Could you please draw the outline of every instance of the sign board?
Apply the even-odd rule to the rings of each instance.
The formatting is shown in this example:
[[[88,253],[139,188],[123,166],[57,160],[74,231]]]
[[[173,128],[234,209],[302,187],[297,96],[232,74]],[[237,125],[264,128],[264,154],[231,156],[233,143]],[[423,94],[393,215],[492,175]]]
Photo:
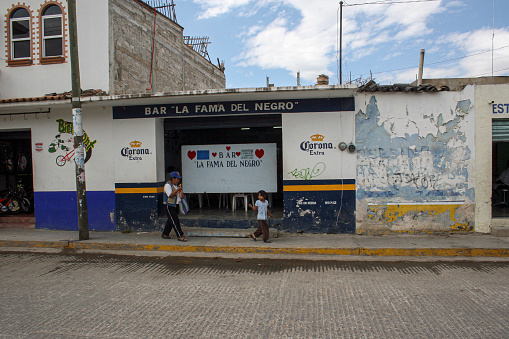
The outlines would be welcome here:
[[[113,119],[148,118],[186,117],[193,116],[208,116],[254,114],[277,114],[286,113],[309,112],[355,111],[355,102],[353,97],[343,97],[341,98],[300,99],[263,100],[255,101],[238,101],[216,102],[187,103],[151,105],[121,106],[117,106],[113,107]]]
[[[277,155],[275,143],[261,143],[257,144],[235,144],[213,145],[200,145],[182,146],[182,165],[183,189],[185,193],[253,193],[262,190],[269,192],[277,192]]]

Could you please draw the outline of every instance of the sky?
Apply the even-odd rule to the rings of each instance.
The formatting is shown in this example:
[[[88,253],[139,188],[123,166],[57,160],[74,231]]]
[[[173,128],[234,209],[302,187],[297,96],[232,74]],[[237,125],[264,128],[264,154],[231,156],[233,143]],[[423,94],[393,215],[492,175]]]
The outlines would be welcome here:
[[[416,80],[421,49],[425,49],[424,70],[423,78],[479,77],[495,75],[509,75],[509,0],[504,0],[382,0],[345,0],[342,10],[342,84],[372,79],[381,84],[408,83]],[[302,85],[314,85],[319,74],[328,74],[330,84],[339,84],[339,0],[174,0],[178,23],[184,27],[184,35],[209,36],[211,43],[208,48],[211,60],[217,65],[217,59],[225,62],[226,88],[265,87],[268,75],[270,83],[276,86],[296,86],[299,71]],[[407,3],[373,4],[375,2],[403,2]]]

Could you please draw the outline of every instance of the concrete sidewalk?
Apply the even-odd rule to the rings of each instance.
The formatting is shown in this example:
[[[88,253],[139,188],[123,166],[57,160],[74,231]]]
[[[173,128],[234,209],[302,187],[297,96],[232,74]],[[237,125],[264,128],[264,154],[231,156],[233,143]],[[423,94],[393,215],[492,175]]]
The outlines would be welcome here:
[[[173,252],[188,255],[192,253],[199,253],[211,255],[225,254],[262,255],[294,255],[317,258],[350,256],[363,257],[416,257],[509,258],[509,238],[479,234],[423,235],[407,234],[374,236],[362,235],[326,234],[283,234],[276,238],[271,238],[271,243],[240,237],[227,237],[229,229],[216,229],[222,236],[208,236],[194,237],[188,236],[188,242],[179,242],[173,234],[172,239],[162,239],[159,232],[125,234],[118,232],[91,232],[89,241],[77,241],[78,231],[57,231],[33,229],[1,229],[0,234],[0,246],[5,250],[9,248],[40,248],[44,249],[102,251],[150,251],[159,253],[160,251]],[[200,234],[199,230],[184,229],[187,235]]]

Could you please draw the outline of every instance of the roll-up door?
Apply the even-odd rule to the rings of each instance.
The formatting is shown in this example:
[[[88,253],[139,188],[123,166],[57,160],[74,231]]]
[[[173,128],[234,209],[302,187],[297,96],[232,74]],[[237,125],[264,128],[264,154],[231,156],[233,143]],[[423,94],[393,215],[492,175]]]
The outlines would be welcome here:
[[[497,142],[504,141],[509,142],[509,119],[494,119],[492,123],[492,139]]]

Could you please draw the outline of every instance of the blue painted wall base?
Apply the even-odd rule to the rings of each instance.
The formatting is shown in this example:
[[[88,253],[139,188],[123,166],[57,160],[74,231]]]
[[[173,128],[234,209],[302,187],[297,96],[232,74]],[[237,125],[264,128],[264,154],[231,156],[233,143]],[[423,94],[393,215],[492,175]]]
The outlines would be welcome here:
[[[60,191],[56,192],[34,192],[34,208],[36,224],[37,229],[67,230],[78,231],[77,195],[75,191]],[[112,191],[87,191],[87,199],[89,231],[111,231],[115,230],[115,220],[111,220],[115,210],[115,193]]]

